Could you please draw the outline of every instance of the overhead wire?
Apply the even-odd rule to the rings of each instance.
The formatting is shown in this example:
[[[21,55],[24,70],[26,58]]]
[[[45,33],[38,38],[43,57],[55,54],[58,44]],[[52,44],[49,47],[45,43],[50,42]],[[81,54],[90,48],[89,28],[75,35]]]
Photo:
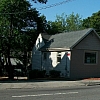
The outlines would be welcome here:
[[[47,6],[36,8],[37,10],[41,10],[53,7],[61,5],[66,3],[70,1],[73,1],[71,0],[67,0],[57,3],[52,4]]]
[[[41,10],[50,8],[64,4],[70,1],[73,1],[71,0],[66,0],[61,2],[55,3],[50,5],[37,8],[35,9],[40,10]],[[2,15],[15,14],[20,14],[28,12],[32,12],[30,11],[21,11],[23,12],[18,12],[8,13],[10,12],[7,13],[0,13],[0,15],[3,14]]]

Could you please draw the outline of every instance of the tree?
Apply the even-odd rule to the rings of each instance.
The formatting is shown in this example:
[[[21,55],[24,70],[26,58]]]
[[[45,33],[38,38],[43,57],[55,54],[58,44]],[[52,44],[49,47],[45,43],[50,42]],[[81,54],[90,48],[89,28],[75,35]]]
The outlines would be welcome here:
[[[8,66],[8,70],[9,68],[8,72],[9,78],[12,79],[13,77],[13,67],[11,67],[11,63],[10,59],[11,53],[12,44],[14,41],[15,34],[16,36],[19,32],[18,30],[22,29],[20,28],[22,27],[26,25],[27,24],[23,24],[26,23],[21,19],[23,19],[23,15],[24,13],[21,14],[17,11],[28,11],[28,10],[30,6],[30,4],[28,2],[19,0],[18,1],[16,0],[1,0],[0,2],[0,6],[1,20],[0,20],[2,24],[2,20],[4,20],[3,24],[4,22],[3,28],[1,25],[1,31],[2,29],[1,36],[2,36],[6,39],[3,40],[5,40],[4,45],[5,43],[6,52],[5,50],[7,60],[6,61],[6,62]],[[19,13],[16,13],[17,12]]]
[[[79,14],[74,15],[74,13],[70,14],[69,17],[68,15],[66,19],[67,27],[66,26],[67,31],[74,31],[78,30],[83,29],[82,24],[82,19]]]
[[[78,30],[83,29],[82,24],[82,19],[79,15],[79,14],[74,15],[74,13],[70,14],[71,15],[67,15],[63,13],[61,14],[63,15],[58,15],[56,16],[56,20],[54,22],[50,21],[48,21],[48,30],[47,30],[49,34],[53,34],[60,33],[66,31],[74,31]]]
[[[22,55],[19,54],[23,54],[23,60],[25,58],[26,58],[25,56],[30,49],[32,50],[32,47],[34,43],[34,40],[32,43],[32,39],[35,39],[38,35],[39,33],[44,31],[45,22],[44,24],[43,21],[43,16],[40,16],[39,12],[35,9],[31,8],[31,4],[28,1],[24,0],[1,0],[0,3],[0,36],[2,39],[0,46],[1,44],[1,54],[3,54],[5,56],[6,60],[6,65],[8,65],[8,74],[10,79],[14,78],[13,77],[13,69],[10,58],[12,57],[10,56],[21,57]],[[37,0],[40,2],[46,1],[44,0]]]
[[[100,33],[100,11],[97,12],[92,14],[92,16],[87,18],[83,20],[83,26],[86,28],[94,28],[98,33],[99,35]]]
[[[31,0],[35,2],[35,3],[39,2],[42,3],[46,3],[48,1],[46,0]]]

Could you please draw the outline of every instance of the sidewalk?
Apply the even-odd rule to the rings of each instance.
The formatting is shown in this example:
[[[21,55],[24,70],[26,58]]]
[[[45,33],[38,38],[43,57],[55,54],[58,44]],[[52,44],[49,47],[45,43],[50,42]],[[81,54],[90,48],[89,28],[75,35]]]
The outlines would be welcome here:
[[[83,86],[89,86],[96,85],[100,85],[100,80],[95,79],[97,80],[90,79],[92,80],[88,79],[90,80],[85,80],[71,81],[62,81],[64,80],[58,81],[56,81],[52,80],[54,81],[50,80],[30,80],[16,81],[18,80],[14,81],[10,81],[2,82],[0,80],[0,89],[25,89],[23,88],[27,89],[31,89],[29,88],[33,89],[31,88],[35,89],[48,88],[55,88],[60,87],[58,88],[63,87],[68,87]]]

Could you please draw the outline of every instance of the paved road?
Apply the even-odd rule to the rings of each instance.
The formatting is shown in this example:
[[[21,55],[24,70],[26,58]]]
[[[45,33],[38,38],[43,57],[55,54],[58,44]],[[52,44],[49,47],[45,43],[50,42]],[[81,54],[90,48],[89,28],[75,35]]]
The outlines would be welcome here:
[[[100,87],[99,85],[97,86],[83,86],[69,87],[55,88],[57,89],[53,88],[55,89],[51,88],[53,89],[50,88],[46,89],[48,88],[42,89],[34,89],[36,90],[32,89],[8,89],[0,90],[0,100],[100,100]]]

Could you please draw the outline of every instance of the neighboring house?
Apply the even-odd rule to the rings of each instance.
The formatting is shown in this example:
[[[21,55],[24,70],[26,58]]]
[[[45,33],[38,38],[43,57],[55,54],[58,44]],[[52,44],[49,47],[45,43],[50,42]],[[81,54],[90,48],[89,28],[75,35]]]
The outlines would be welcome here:
[[[88,29],[86,29],[78,31],[69,32],[57,34],[51,36],[43,34],[40,34],[37,39],[36,42],[36,43],[33,49],[32,60],[32,69],[46,70],[46,72],[48,75],[50,70],[54,70],[61,71],[61,77],[71,78],[72,79],[94,77],[100,77],[100,42],[100,38],[97,33],[96,33],[94,29],[90,28]]]

